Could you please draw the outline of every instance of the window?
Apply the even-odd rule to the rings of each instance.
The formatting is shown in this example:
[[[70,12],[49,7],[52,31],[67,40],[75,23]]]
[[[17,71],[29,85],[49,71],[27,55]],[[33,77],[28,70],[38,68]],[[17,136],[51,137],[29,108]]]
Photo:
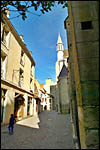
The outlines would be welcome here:
[[[21,57],[20,61],[21,65],[25,66],[24,65],[24,52],[25,51],[21,50]]]
[[[61,44],[61,50],[63,50],[63,46]]]
[[[30,73],[32,76],[33,71],[33,67],[31,63],[31,69]]]
[[[52,102],[50,98],[49,102],[51,103]]]
[[[23,76],[23,71],[24,70],[20,69],[20,75],[21,79]]]
[[[67,59],[67,64],[69,61],[69,56]]]
[[[41,102],[44,102],[44,98],[43,97]]]
[[[59,51],[60,49],[60,44],[59,46]]]
[[[32,77],[30,80],[30,92],[34,93],[33,92],[32,83]]]
[[[19,86],[22,87],[23,85],[23,80],[24,78],[23,73],[24,73],[22,69],[20,69],[19,76]]]
[[[69,46],[70,47],[73,45],[70,43]]]
[[[30,97],[28,97],[27,106],[27,115],[30,115]]]
[[[92,22],[90,21],[86,21],[88,22],[81,22],[81,29],[83,30],[92,29],[93,27],[92,26]]]
[[[24,55],[24,52],[22,48],[21,53],[21,57],[25,56]]]

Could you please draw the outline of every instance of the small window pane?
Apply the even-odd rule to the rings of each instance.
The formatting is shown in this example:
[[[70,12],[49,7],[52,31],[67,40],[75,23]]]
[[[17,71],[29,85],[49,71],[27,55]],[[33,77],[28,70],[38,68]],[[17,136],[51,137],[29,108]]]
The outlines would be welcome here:
[[[92,22],[90,21],[86,21],[88,22],[81,22],[81,29],[83,30],[90,29],[94,28],[92,26]]]

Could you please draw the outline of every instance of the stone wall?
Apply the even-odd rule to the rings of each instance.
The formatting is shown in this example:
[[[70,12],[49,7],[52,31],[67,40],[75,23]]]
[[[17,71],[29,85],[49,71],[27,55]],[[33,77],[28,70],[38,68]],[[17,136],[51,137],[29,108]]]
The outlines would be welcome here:
[[[69,98],[68,91],[69,89],[68,88],[67,77],[62,77],[64,78],[60,78],[58,82],[59,96],[59,101],[60,109],[60,113],[65,113],[63,114],[69,113]]]
[[[53,97],[52,98],[52,109],[54,109],[55,111],[56,107],[56,85],[51,85],[50,88],[50,93]]]
[[[73,92],[77,93],[76,94],[77,107],[78,113],[79,133],[80,147],[83,148],[89,148],[93,149],[95,148],[99,148],[99,95],[99,40],[99,27],[98,29],[99,23],[99,8],[98,1],[71,1],[73,2],[68,2],[68,7],[69,17],[65,22],[65,29],[66,27],[68,37],[67,38],[69,50],[69,66],[70,76],[69,80],[70,86],[70,93],[71,97],[70,101],[71,105],[71,114],[72,120],[74,123],[74,128],[75,126],[75,121],[76,119],[74,107],[75,105],[75,99],[73,95]],[[72,50],[72,54],[70,50],[70,48]]]

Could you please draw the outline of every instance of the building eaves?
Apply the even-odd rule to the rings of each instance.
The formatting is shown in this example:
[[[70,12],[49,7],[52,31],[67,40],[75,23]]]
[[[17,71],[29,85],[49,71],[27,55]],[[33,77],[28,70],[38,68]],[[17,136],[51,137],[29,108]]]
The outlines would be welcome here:
[[[69,17],[68,15],[64,21],[64,29],[67,29],[66,24],[66,22],[69,22]]]
[[[8,18],[4,15],[3,14],[3,18],[5,22],[6,22],[9,27],[9,28],[16,39],[21,47],[22,47],[24,51],[27,55],[31,61],[34,66],[35,66],[35,63],[32,57],[25,44],[21,39],[14,27]]]

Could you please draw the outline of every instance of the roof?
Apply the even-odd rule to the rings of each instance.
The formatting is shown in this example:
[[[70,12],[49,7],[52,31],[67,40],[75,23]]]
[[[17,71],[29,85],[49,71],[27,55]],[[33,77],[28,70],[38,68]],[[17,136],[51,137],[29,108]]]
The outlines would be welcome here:
[[[60,73],[58,77],[58,78],[67,77],[68,75],[68,68],[64,65],[66,64],[64,64]]]

